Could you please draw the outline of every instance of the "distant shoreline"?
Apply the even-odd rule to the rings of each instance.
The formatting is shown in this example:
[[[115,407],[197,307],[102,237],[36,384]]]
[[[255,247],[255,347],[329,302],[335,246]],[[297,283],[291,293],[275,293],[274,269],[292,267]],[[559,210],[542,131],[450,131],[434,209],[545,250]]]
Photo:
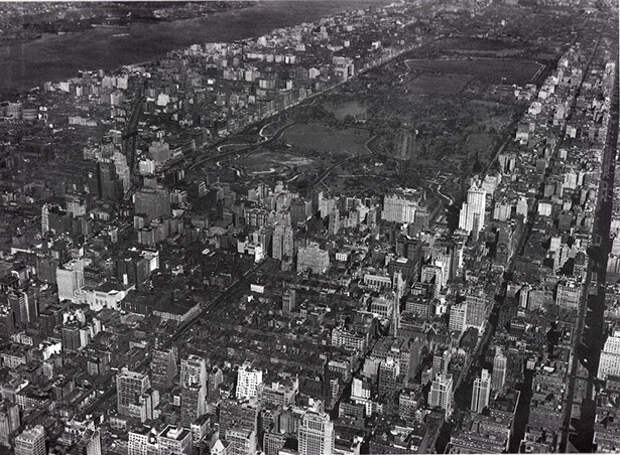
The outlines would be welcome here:
[[[116,16],[117,23],[103,18],[93,21],[86,20],[80,23],[63,22],[50,24],[37,23],[31,24],[24,24],[24,28],[20,30],[20,35],[26,36],[6,36],[6,34],[0,35],[0,47],[7,46],[23,45],[39,39],[46,34],[63,36],[62,35],[79,32],[84,32],[92,28],[120,28],[124,27],[128,28],[136,24],[149,24],[175,21],[180,20],[204,17],[236,10],[252,7],[257,2],[254,0],[240,0],[229,3],[225,8],[201,12],[197,15],[187,14],[179,14],[178,10],[169,16],[148,16],[142,15]]]
[[[228,42],[255,37],[268,33],[275,29],[293,26],[302,22],[309,22],[347,10],[390,2],[371,2],[367,0],[344,0],[335,2],[331,0],[280,0],[257,2],[245,8],[236,8],[195,18],[153,22],[136,22],[128,26],[92,27],[86,30],[67,33],[63,35],[43,34],[39,39],[18,45],[0,45],[0,57],[5,63],[0,66],[0,93],[3,100],[15,99],[49,81],[54,82],[77,76],[79,70],[95,71],[101,69],[108,71],[122,67],[149,63],[165,56],[168,52],[207,42]]]

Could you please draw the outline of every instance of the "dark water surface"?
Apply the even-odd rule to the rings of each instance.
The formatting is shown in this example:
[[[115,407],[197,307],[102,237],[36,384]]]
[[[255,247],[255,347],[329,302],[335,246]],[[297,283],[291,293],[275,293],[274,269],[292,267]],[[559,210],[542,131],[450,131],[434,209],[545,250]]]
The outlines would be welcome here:
[[[276,28],[284,27],[308,21],[349,9],[385,4],[388,1],[360,0],[278,0],[261,2],[248,8],[218,13],[201,18],[152,23],[138,23],[123,27],[93,28],[85,31],[56,35],[48,34],[34,41],[7,46],[0,46],[0,94],[6,95],[41,85],[46,81],[55,81],[77,76],[77,70],[114,69],[122,65],[157,59],[170,50],[188,47],[192,44],[217,41],[230,41],[262,35]]]

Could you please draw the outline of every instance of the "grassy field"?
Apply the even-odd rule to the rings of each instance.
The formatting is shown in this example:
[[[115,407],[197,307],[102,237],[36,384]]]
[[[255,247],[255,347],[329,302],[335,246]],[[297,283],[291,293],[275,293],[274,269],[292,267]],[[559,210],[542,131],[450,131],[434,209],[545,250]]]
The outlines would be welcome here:
[[[350,101],[346,101],[342,103],[325,103],[322,105],[324,109],[334,114],[337,119],[342,121],[349,115],[353,117],[357,117],[366,115],[367,107],[363,104],[355,100]]]
[[[408,60],[407,64],[410,70],[415,72],[441,74],[441,75],[452,74],[461,76],[468,75],[485,83],[496,84],[514,84],[523,85],[531,81],[534,76],[541,67],[539,63],[528,60],[518,59],[472,58],[460,58],[456,59],[438,59],[430,60],[424,59]]]
[[[464,74],[464,76],[451,74],[440,75],[422,74],[409,82],[406,87],[412,95],[420,95],[441,96],[454,95],[460,93],[472,77]]]
[[[311,165],[315,162],[310,159],[289,153],[272,151],[266,151],[253,154],[249,156],[245,159],[243,167],[250,174],[254,173],[279,172],[285,172],[293,168],[303,168]]]
[[[320,123],[296,124],[285,132],[282,141],[290,145],[299,152],[316,152],[320,154],[338,154],[357,155],[365,153],[365,144],[369,137],[368,131],[361,129],[353,128],[349,128],[342,130],[333,129]]]

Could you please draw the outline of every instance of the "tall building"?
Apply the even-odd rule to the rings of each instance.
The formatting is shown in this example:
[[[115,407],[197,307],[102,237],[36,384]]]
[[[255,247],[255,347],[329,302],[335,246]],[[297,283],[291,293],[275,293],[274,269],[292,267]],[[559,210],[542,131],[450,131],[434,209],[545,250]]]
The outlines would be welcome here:
[[[431,385],[428,401],[430,407],[438,407],[444,410],[447,419],[452,414],[452,399],[453,377],[450,373],[441,373],[436,376]]]
[[[394,296],[394,300],[392,312],[392,317],[390,327],[390,335],[396,337],[398,336],[398,332],[400,325],[400,312],[401,300],[403,296],[405,291],[406,283],[403,279],[402,273],[399,271],[395,272],[393,282]]]
[[[325,272],[330,266],[330,262],[329,251],[321,249],[317,242],[310,242],[306,247],[299,247],[297,259],[297,270],[300,272],[310,269],[314,273],[320,274]]]
[[[207,374],[206,361],[202,357],[195,355],[191,355],[187,358],[182,360],[181,365],[180,381],[181,387],[181,422],[185,425],[190,425],[199,417],[206,413],[207,382]]]
[[[103,200],[118,201],[121,199],[123,192],[123,184],[116,174],[116,166],[111,160],[102,160],[97,163],[97,183],[98,197]]]
[[[10,447],[11,434],[18,430],[20,426],[20,414],[18,405],[5,400],[0,403],[0,444],[6,447]]]
[[[474,412],[480,413],[488,406],[489,402],[491,385],[491,378],[487,369],[483,369],[480,377],[475,378],[472,393],[471,410]]]
[[[561,308],[576,310],[578,309],[581,301],[581,286],[573,282],[567,282],[558,284],[556,294],[556,304]]]
[[[612,336],[607,337],[602,351],[600,356],[599,365],[597,376],[599,379],[606,380],[608,375],[620,376],[620,330],[615,330]]]
[[[432,284],[432,297],[436,298],[439,294],[443,285],[444,279],[444,272],[442,268],[437,265],[427,264],[422,267],[421,274],[421,283],[428,283]]]
[[[186,428],[171,426],[173,425],[169,425],[158,435],[159,455],[190,455],[192,452],[193,444],[191,431]]]
[[[39,315],[39,298],[38,289],[31,287],[27,289],[13,290],[8,291],[6,296],[9,306],[13,309],[17,326],[21,328],[25,328],[38,319]]]
[[[251,364],[247,362],[240,366],[237,373],[236,396],[237,399],[249,399],[257,396],[257,389],[260,383],[262,385],[262,378],[263,374],[262,371],[252,368]]]
[[[166,350],[157,349],[153,351],[151,362],[151,382],[154,388],[159,389],[167,389],[173,386],[173,381],[177,373],[177,350],[174,346]]]
[[[465,301],[466,307],[466,317],[465,324],[466,328],[474,327],[481,331],[486,323],[489,305],[486,297],[472,294],[468,294]]]
[[[328,229],[329,235],[337,235],[340,229],[340,214],[338,208],[334,207],[329,215],[328,222]]]
[[[230,444],[227,451],[227,455],[255,455],[256,453],[257,439],[255,431],[244,428],[233,427],[227,431],[226,439]]]
[[[504,386],[506,380],[507,368],[507,356],[503,352],[502,348],[498,346],[496,349],[493,365],[491,388],[497,392],[501,391]]]
[[[257,392],[258,401],[261,407],[284,407],[294,404],[299,388],[299,381],[297,377],[284,383],[278,382],[273,382],[270,384],[262,383],[258,385]]]
[[[378,370],[378,390],[380,395],[388,394],[397,390],[399,385],[398,381],[400,374],[400,362],[390,356],[380,363]]]
[[[56,282],[58,290],[58,298],[60,301],[65,300],[69,300],[73,301],[75,298],[75,292],[84,286],[84,265],[83,261],[79,259],[75,259],[65,264],[61,268],[57,268],[56,273]]]
[[[452,333],[452,331],[463,332],[466,326],[467,304],[463,303],[458,304],[454,304],[450,307],[449,318],[449,329]]]
[[[470,294],[466,296],[465,302],[455,304],[450,307],[449,320],[449,327],[450,331],[457,331],[462,332],[471,327],[477,328],[480,333],[483,329],[487,319],[489,306],[488,301],[485,296],[479,296]]]
[[[291,313],[295,311],[296,307],[296,290],[292,288],[288,288],[284,290],[282,300],[282,311],[286,313]]]
[[[460,212],[459,223],[459,228],[465,231],[469,234],[473,231],[477,233],[484,229],[485,221],[486,199],[486,192],[483,188],[479,179],[472,179],[471,185],[467,193],[467,200],[463,205]]]
[[[77,442],[75,447],[78,455],[102,455],[101,434],[99,430],[95,430],[87,429],[82,435],[79,441]]]
[[[284,447],[287,437],[285,434],[265,432],[263,439],[263,451],[265,455],[278,455],[280,450]]]
[[[143,427],[128,432],[128,452],[127,450],[128,455],[159,455],[159,446],[158,435],[155,429],[153,428],[149,430]]]
[[[236,429],[243,428],[257,432],[258,430],[258,408],[254,402],[231,400],[223,400],[219,406],[219,419],[220,437],[225,439],[229,429],[235,427]]]
[[[41,424],[34,427],[26,429],[15,438],[14,455],[44,455],[47,453],[46,448],[46,435],[44,427]]]
[[[126,192],[130,189],[130,170],[125,155],[117,151],[113,155],[112,160],[114,164],[115,168],[116,174],[121,184],[122,189],[124,194]]]
[[[171,209],[170,204],[170,194],[168,190],[163,187],[160,186],[156,187],[146,187],[135,193],[134,209],[134,213],[140,215],[144,215],[147,223],[157,218],[166,218],[170,216]]]
[[[147,374],[138,372],[130,371],[127,367],[123,367],[116,377],[117,407],[118,414],[122,416],[135,419],[143,422],[152,417],[153,413],[153,409],[158,403],[158,394],[152,392],[149,378]]]
[[[330,420],[329,415],[323,412],[319,412],[314,410],[309,410],[303,416],[299,425],[298,432],[298,449],[299,455],[330,455],[334,452],[335,439],[334,424]]]
[[[292,227],[289,224],[279,223],[275,225],[272,238],[272,258],[281,260],[285,257],[294,257],[294,235]]]
[[[381,215],[383,220],[391,222],[404,223],[413,223],[415,220],[415,214],[418,207],[418,201],[412,198],[398,195],[384,196],[383,210]]]
[[[43,234],[47,233],[50,229],[49,222],[49,212],[50,206],[48,203],[44,203],[42,207],[41,214],[41,233]]]

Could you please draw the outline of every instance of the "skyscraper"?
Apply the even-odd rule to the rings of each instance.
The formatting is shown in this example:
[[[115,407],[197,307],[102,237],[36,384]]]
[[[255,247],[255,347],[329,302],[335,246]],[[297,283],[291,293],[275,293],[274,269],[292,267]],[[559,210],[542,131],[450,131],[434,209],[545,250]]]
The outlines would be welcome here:
[[[76,259],[64,264],[62,268],[57,268],[56,273],[56,280],[58,291],[58,298],[60,301],[65,300],[73,300],[75,297],[75,292],[84,286],[84,262],[80,259]]]
[[[164,350],[154,349],[151,361],[151,379],[153,387],[160,389],[165,389],[170,388],[173,384],[173,380],[177,373],[177,351],[175,347]]]
[[[497,347],[494,359],[492,375],[492,379],[491,386],[492,390],[497,392],[501,391],[505,383],[507,370],[507,356],[503,352],[502,347]]]
[[[249,363],[245,363],[238,368],[237,376],[236,395],[237,399],[247,399],[255,397],[257,394],[257,386],[262,383],[262,371],[254,369]]]
[[[313,410],[309,410],[303,416],[298,428],[298,449],[299,455],[330,455],[333,453],[335,441],[334,424],[330,420],[329,415],[323,412]]]
[[[292,288],[288,288],[284,290],[282,298],[282,308],[283,312],[287,313],[291,313],[295,311],[296,305],[296,290]]]
[[[391,222],[404,223],[413,223],[415,219],[415,214],[418,207],[418,201],[416,197],[412,197],[400,195],[390,195],[384,197],[383,206],[383,210],[381,214],[383,220]]]
[[[474,232],[478,233],[484,228],[485,222],[486,192],[482,187],[481,182],[477,178],[472,180],[471,185],[467,193],[467,201],[463,205],[460,212],[459,223],[459,228],[469,233]]]
[[[393,280],[394,295],[394,299],[390,329],[390,335],[395,337],[398,336],[398,332],[400,324],[400,312],[401,300],[403,296],[406,285],[406,283],[403,279],[402,274],[401,271],[395,272]]]
[[[46,435],[44,427],[41,424],[36,426],[25,430],[15,438],[15,444],[14,451],[15,455],[46,455]]]
[[[339,211],[337,207],[334,207],[330,213],[329,216],[328,220],[329,228],[328,226],[328,231],[330,235],[337,235],[340,229],[340,215]]]
[[[0,404],[0,445],[8,447],[10,446],[10,435],[19,429],[20,423],[20,415],[18,406],[7,401],[2,401]]]
[[[152,409],[152,402],[149,403],[148,391],[150,390],[150,381],[148,375],[138,372],[130,371],[126,366],[116,375],[117,399],[117,410],[120,415],[126,417],[134,418],[144,422],[149,414],[149,409]]]
[[[134,210],[135,214],[145,215],[147,223],[156,218],[160,217],[165,218],[169,217],[171,209],[170,206],[170,193],[165,187],[146,187],[135,193],[135,199]]]
[[[452,412],[452,398],[453,376],[448,373],[441,373],[436,376],[431,385],[428,401],[430,407],[439,407],[445,411],[446,418],[450,416]]]
[[[182,388],[181,395],[181,420],[184,425],[189,425],[199,417],[206,413],[207,379],[206,361],[201,357],[196,355],[189,355],[188,358],[182,360],[181,365],[180,383]]]
[[[109,160],[102,160],[97,163],[97,183],[98,197],[103,200],[119,201],[123,192],[123,184],[116,174],[116,167],[114,163]]]
[[[477,377],[474,381],[472,394],[471,409],[474,412],[480,413],[488,406],[491,386],[491,378],[487,369],[483,369],[480,377]]]
[[[449,318],[449,330],[454,331],[463,332],[466,327],[467,305],[464,303],[457,303],[459,304],[454,304],[450,307]]]
[[[379,394],[381,395],[396,391],[398,388],[398,379],[400,375],[400,366],[399,362],[390,356],[380,363],[378,371],[378,386]]]
[[[484,326],[487,316],[488,301],[485,296],[480,296],[472,294],[468,294],[465,301],[466,305],[466,311],[465,328],[474,327],[481,331]]]
[[[620,375],[620,330],[615,330],[612,336],[607,337],[602,352],[601,352],[597,377],[604,380],[607,379],[607,375]]]
[[[272,240],[272,257],[275,259],[282,259],[285,257],[294,257],[294,235],[292,227],[290,225],[282,223],[275,224]]]
[[[256,451],[256,440],[257,440],[255,431],[244,428],[232,427],[234,428],[227,430],[226,439],[231,443],[227,451],[227,455],[255,455]]]
[[[50,207],[48,203],[44,203],[42,207],[41,214],[41,230],[42,234],[43,234],[47,233],[50,229],[49,224],[49,209]]]
[[[23,290],[11,290],[8,292],[6,297],[9,304],[13,309],[18,327],[25,328],[31,323],[35,322],[39,316],[39,296],[37,288],[30,287],[30,288]]]
[[[226,439],[228,430],[234,427],[237,429],[242,428],[258,432],[258,415],[259,411],[256,402],[243,401],[243,402],[228,399],[221,402],[219,408],[219,419],[220,437]]]

